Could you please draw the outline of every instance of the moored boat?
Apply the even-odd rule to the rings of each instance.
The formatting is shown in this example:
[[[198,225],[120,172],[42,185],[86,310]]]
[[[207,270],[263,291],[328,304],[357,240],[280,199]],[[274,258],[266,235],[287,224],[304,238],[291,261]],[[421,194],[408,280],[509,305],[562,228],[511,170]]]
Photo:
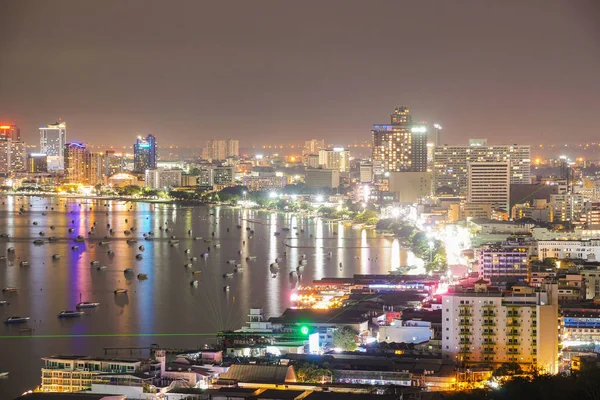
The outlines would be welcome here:
[[[6,287],[2,289],[2,292],[9,293],[14,292],[12,293],[17,292],[18,289],[15,287]]]
[[[124,272],[125,274],[132,273],[134,272],[133,268],[128,268],[124,270]]]
[[[100,303],[94,302],[81,302],[76,305],[76,309],[81,309],[94,308],[100,305]]]
[[[80,311],[63,310],[58,314],[58,318],[75,318],[84,315],[84,312]]]
[[[19,324],[27,322],[30,318],[30,317],[11,316],[11,317],[6,318],[4,322],[6,324]]]
[[[139,273],[137,276],[138,279],[140,280],[144,280],[148,278],[148,275],[144,273]]]
[[[129,290],[120,288],[115,290],[114,289],[114,294],[127,294]]]

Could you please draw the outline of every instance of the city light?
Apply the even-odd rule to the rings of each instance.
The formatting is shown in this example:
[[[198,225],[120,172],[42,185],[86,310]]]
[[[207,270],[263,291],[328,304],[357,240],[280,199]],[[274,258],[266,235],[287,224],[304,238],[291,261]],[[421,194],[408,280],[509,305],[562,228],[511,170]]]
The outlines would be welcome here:
[[[426,133],[427,131],[427,130],[426,126],[416,126],[411,129],[411,132],[416,133]]]
[[[300,331],[303,335],[307,335],[309,334],[309,330],[308,326],[302,326],[300,330]]]
[[[270,198],[273,199],[277,198],[278,196],[279,195],[275,192],[270,192],[269,195]]]
[[[315,199],[316,201],[320,203],[324,201],[324,196],[322,195],[317,195]]]

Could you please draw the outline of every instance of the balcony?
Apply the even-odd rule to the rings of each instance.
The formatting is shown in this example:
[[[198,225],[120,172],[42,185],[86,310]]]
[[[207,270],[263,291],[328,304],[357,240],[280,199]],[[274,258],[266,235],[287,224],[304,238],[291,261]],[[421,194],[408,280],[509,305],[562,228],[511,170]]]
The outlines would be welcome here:
[[[521,344],[516,340],[510,341],[510,339],[507,343],[507,345],[509,348],[510,351],[510,347],[518,346]]]
[[[511,320],[513,321],[509,320],[507,322],[507,326],[510,327],[520,327],[520,323],[517,321]]]
[[[472,326],[472,321],[468,319],[463,319],[459,320],[459,326]]]
[[[472,334],[473,333],[469,330],[459,331],[459,336],[471,336]]]
[[[462,317],[471,317],[472,315],[472,313],[467,311],[461,311],[460,313],[459,311],[459,316]]]
[[[493,312],[485,312],[484,310],[483,315],[485,317],[496,317],[497,314]]]
[[[518,336],[520,335],[519,331],[515,330],[510,330],[506,332],[506,336]]]
[[[483,350],[483,354],[495,354],[496,352],[494,348],[492,347],[485,347]]]
[[[496,335],[494,331],[492,330],[484,330],[482,333],[483,336],[494,336]]]
[[[493,327],[497,324],[494,323],[496,322],[492,320],[485,320],[482,322],[482,326],[486,326],[490,327],[489,326]]]
[[[462,354],[470,354],[471,352],[471,351],[470,347],[466,346],[461,346],[459,349],[459,353]]]
[[[507,317],[512,318],[516,318],[520,317],[520,313],[516,311],[512,311],[507,312]]]

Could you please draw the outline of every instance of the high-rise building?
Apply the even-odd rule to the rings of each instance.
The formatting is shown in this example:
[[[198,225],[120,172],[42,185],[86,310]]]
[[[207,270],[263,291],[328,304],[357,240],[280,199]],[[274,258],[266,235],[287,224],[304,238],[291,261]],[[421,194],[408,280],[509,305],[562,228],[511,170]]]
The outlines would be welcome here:
[[[8,176],[16,172],[25,172],[26,144],[20,140],[20,130],[15,124],[4,124],[0,126],[0,175]]]
[[[4,140],[21,141],[20,129],[14,124],[4,124],[0,123],[0,140]]]
[[[506,145],[490,146],[485,139],[471,139],[470,145],[454,146],[438,146],[434,149],[433,160],[433,180],[434,190],[439,188],[446,187],[454,190],[457,195],[465,195],[467,191],[467,164],[473,162],[510,162],[510,184],[529,184],[531,179],[530,174],[531,163],[530,158],[530,145]]]
[[[151,169],[157,169],[157,148],[156,137],[150,133],[144,138],[139,136],[134,145],[134,172],[141,173],[145,173],[146,170]]]
[[[467,198],[469,203],[482,203],[491,204],[493,209],[500,210],[509,211],[510,187],[510,166],[508,162],[473,162],[468,164],[468,193]]]
[[[381,163],[385,172],[427,172],[427,126],[413,122],[408,108],[404,107],[397,107],[391,115],[391,125],[381,124],[374,125],[372,132],[373,136],[373,159],[375,163]]]
[[[325,141],[322,139],[310,139],[312,140],[305,141],[303,149],[303,155],[312,154],[318,154],[321,149],[325,148]]]
[[[72,142],[65,145],[64,154],[64,164],[65,181],[68,183],[87,183],[89,179],[90,161],[90,154],[86,147],[81,143]]]
[[[104,153],[90,153],[89,158],[89,170],[88,183],[93,186],[104,183],[105,170]]]
[[[47,158],[46,154],[38,153],[28,153],[26,172],[33,173],[40,173],[48,171],[47,166]]]
[[[104,175],[109,177],[119,172],[123,171],[124,161],[123,157],[121,155],[117,155],[114,150],[106,150],[104,156]]]
[[[485,281],[477,281],[474,288],[452,291],[442,296],[442,354],[444,359],[448,359],[467,366],[481,364],[519,363],[525,371],[534,367],[539,372],[552,374],[558,372],[558,331],[557,327],[558,309],[558,289],[556,285],[548,285],[540,289],[524,286],[513,286],[510,292],[488,287]]]
[[[316,169],[308,168],[305,173],[305,183],[307,187],[316,189],[323,188],[335,188],[339,187],[340,181],[339,174],[339,170],[329,169],[324,169],[318,168]]]
[[[373,164],[371,163],[361,163],[359,167],[359,177],[360,183],[371,183],[373,180]]]
[[[350,156],[348,150],[340,147],[337,147],[332,149],[320,149],[318,155],[319,153],[319,165],[327,169],[334,169],[340,172],[350,172]]]
[[[235,158],[239,157],[239,140],[234,139],[230,139],[220,140],[214,139],[208,141],[204,150],[203,158],[215,161],[221,161],[225,160],[229,158]]]
[[[47,155],[48,170],[50,171],[63,170],[65,157],[64,153],[66,142],[66,122],[57,122],[54,124],[50,124],[39,128],[40,132],[40,152]]]

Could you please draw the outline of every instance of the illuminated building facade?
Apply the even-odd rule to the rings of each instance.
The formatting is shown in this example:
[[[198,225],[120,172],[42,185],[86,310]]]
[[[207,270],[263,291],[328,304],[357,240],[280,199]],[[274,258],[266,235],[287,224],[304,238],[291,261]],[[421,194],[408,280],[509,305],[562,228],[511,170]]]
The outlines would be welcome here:
[[[492,209],[509,211],[510,185],[510,164],[507,162],[474,162],[468,164],[468,191],[467,198],[469,203],[482,203],[491,204]]]
[[[107,176],[111,176],[120,172],[123,171],[123,167],[124,161],[123,157],[121,155],[117,155],[114,150],[106,150],[104,156],[104,174]]]
[[[508,162],[510,166],[510,184],[530,184],[531,174],[530,145],[505,145],[489,146],[486,139],[472,139],[469,145],[455,146],[436,146],[433,152],[433,165],[432,169],[434,190],[439,188],[446,187],[453,189],[456,195],[466,195],[468,183],[467,178],[468,164],[474,162]]]
[[[488,280],[494,277],[510,277],[524,279],[528,277],[529,259],[529,252],[530,248],[526,246],[520,246],[514,243],[499,244],[487,245],[477,250],[478,258],[478,269],[479,277]]]
[[[536,369],[542,373],[558,373],[558,367],[558,290],[556,285],[549,285],[544,289],[521,286],[514,286],[510,292],[488,287],[485,281],[477,281],[474,288],[453,291],[442,296],[442,351],[443,357],[466,366],[484,363],[494,365],[511,362],[520,364],[524,370]]]
[[[182,170],[169,170],[161,168],[156,169],[149,169],[145,171],[145,186],[150,188],[159,190],[168,188],[177,187],[181,186],[182,176]]]
[[[47,172],[47,158],[46,154],[38,153],[29,153],[27,159],[26,172],[33,173],[38,173]]]
[[[391,124],[380,124],[374,125],[372,132],[373,138],[373,162],[380,164],[385,172],[427,172],[427,127],[420,124],[413,123],[409,109],[405,107],[397,107],[391,115]]]
[[[64,164],[65,181],[68,183],[86,183],[89,181],[90,163],[90,154],[86,147],[80,143],[72,142],[65,145],[64,154]]]
[[[139,173],[145,173],[146,170],[157,168],[157,148],[156,137],[150,133],[145,138],[139,137],[133,147],[134,153],[134,172]]]
[[[339,187],[340,181],[340,174],[338,170],[331,169],[327,169],[315,168],[317,169],[308,168],[305,173],[305,183],[308,188],[335,188]]]
[[[203,158],[215,161],[221,161],[225,160],[229,158],[235,158],[239,157],[239,140],[232,139],[228,139],[222,140],[213,139],[208,141],[204,150]]]
[[[57,122],[54,124],[50,124],[39,128],[40,134],[40,153],[47,154],[48,171],[64,170],[64,164],[65,156],[64,152],[66,143],[66,122]]]
[[[343,148],[334,148],[332,149],[320,149],[318,155],[319,153],[319,165],[327,169],[333,169],[337,170],[342,173],[350,171],[350,156],[349,151]]]
[[[312,154],[318,154],[320,150],[325,148],[325,141],[322,139],[310,139],[312,140],[305,141],[303,149],[303,155]]]
[[[25,172],[26,152],[26,144],[20,140],[20,130],[15,124],[0,124],[0,174],[4,176],[8,176],[16,172]]]

